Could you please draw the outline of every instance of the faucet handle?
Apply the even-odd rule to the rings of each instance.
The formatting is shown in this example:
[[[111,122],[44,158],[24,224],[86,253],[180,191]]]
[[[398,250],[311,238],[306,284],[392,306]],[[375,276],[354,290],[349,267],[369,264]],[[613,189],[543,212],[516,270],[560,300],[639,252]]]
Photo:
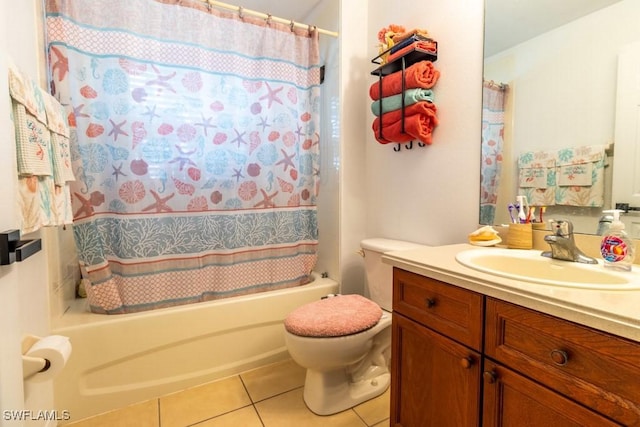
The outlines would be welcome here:
[[[573,233],[573,226],[571,222],[567,220],[560,220],[550,219],[549,221],[550,227],[554,234],[558,236],[565,237],[565,238],[571,236]]]

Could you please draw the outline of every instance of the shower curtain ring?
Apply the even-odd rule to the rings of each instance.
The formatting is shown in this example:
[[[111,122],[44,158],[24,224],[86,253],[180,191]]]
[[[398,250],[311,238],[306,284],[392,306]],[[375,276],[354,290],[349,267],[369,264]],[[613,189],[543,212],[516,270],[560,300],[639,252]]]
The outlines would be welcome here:
[[[268,14],[266,19],[266,23],[269,27],[271,25],[272,21],[272,14]]]
[[[290,28],[291,32],[294,32],[295,23],[292,19],[290,22]]]
[[[240,19],[243,19],[244,17],[244,10],[242,6],[239,6],[238,9],[238,15]]]

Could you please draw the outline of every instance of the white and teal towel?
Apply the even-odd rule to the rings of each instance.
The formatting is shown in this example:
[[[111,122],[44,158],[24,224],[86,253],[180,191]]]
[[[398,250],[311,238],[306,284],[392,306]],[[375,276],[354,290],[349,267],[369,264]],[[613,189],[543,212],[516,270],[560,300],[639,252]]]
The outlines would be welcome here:
[[[549,206],[558,205],[592,207],[602,207],[604,203],[604,169],[606,165],[605,145],[593,145],[589,146],[572,147],[551,151],[526,152],[520,155],[518,159],[519,179],[518,194],[527,196],[530,206]]]
[[[20,175],[27,176],[31,175],[46,176],[53,175],[51,156],[51,142],[50,133],[47,126],[42,90],[26,75],[11,65],[9,71],[9,88],[12,101],[12,109],[15,129],[18,171]]]
[[[70,189],[67,182],[74,179],[71,164],[69,144],[70,134],[64,110],[60,103],[36,84],[30,77],[13,66],[9,66],[9,85],[12,104],[18,171],[18,204],[20,212],[20,229],[23,234],[34,232],[44,226],[53,226],[71,224],[73,220]]]
[[[556,151],[538,151],[536,152],[526,152],[521,154],[518,159],[519,177],[519,187],[518,194],[526,196],[530,206],[550,206],[555,204],[556,176]]]
[[[69,139],[70,135],[69,127],[67,122],[64,108],[57,100],[47,93],[43,93],[43,96],[47,118],[47,123],[51,133],[51,140],[54,182],[59,186],[63,186],[66,182],[76,180],[72,170],[71,160],[70,143]]]
[[[602,207],[604,203],[604,169],[606,165],[605,145],[591,145],[557,150],[557,177],[556,204],[561,205],[591,207]]]
[[[390,111],[399,110],[403,106],[402,94],[398,94],[396,95],[388,96],[375,101],[371,105],[371,110],[374,115],[379,116],[381,107],[383,114]],[[405,90],[404,95],[405,93],[404,105],[407,106],[414,104],[421,101],[433,102],[434,96],[432,89],[413,88]]]

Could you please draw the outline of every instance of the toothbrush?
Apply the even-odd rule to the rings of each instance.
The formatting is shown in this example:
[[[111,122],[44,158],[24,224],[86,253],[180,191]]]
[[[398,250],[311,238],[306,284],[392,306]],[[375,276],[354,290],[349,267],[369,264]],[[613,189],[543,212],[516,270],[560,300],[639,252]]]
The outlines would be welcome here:
[[[525,223],[527,218],[527,216],[524,212],[524,205],[526,198],[526,197],[522,195],[518,195],[517,198],[519,207],[518,218],[520,223]]]
[[[508,211],[511,219],[511,223],[515,223],[517,222],[515,218],[513,212],[515,208],[517,207],[510,203],[509,205],[508,203]]]
[[[543,223],[543,213],[545,213],[546,209],[545,205],[544,207],[543,205],[541,208],[540,206],[540,211],[539,216],[540,222]]]
[[[534,206],[529,209],[529,212],[527,216],[527,223],[534,222],[535,222],[535,213],[536,207]]]

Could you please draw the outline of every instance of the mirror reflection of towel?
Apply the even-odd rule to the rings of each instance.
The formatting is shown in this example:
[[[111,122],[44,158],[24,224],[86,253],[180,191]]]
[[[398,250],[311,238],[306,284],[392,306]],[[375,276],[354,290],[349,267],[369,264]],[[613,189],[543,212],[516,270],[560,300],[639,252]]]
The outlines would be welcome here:
[[[531,187],[541,189],[546,189],[548,185],[548,171],[546,167],[534,167],[530,168],[519,168],[519,187]]]
[[[588,146],[574,147],[558,150],[557,155],[557,172],[558,180],[556,194],[556,204],[561,205],[591,207],[602,207],[604,203],[604,168],[606,164],[605,145],[592,145]]]
[[[519,177],[519,187],[518,194],[526,196],[530,206],[550,206],[555,204],[556,174],[555,166],[556,164],[556,155],[555,151],[540,151],[536,152],[526,152],[521,154],[518,159]]]

